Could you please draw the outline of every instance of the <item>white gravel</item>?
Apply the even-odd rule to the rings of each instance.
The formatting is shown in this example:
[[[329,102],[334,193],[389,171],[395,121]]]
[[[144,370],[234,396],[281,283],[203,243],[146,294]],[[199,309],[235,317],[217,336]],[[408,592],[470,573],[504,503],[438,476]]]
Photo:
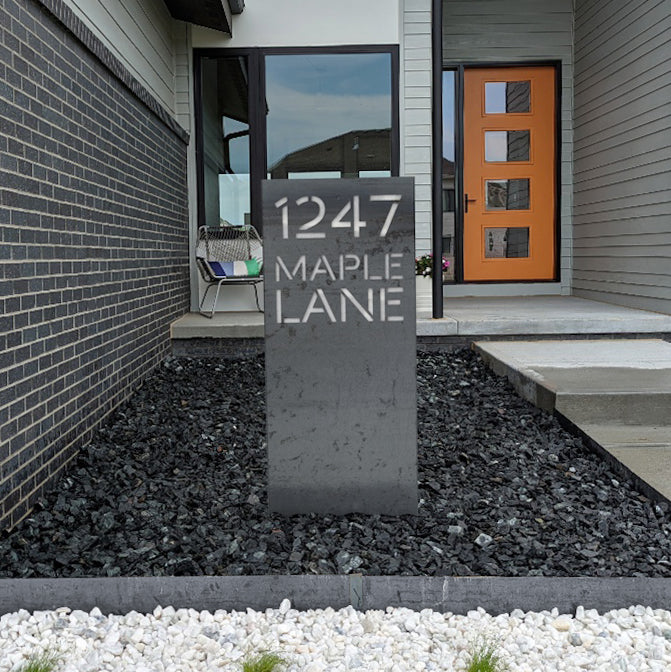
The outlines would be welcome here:
[[[555,670],[624,672],[671,671],[671,611],[634,606],[604,613],[578,607],[575,614],[559,614],[556,610],[537,613],[517,611],[493,617],[480,608],[464,616],[396,608],[379,611],[358,612],[351,608],[302,611],[293,610],[287,599],[278,608],[257,612],[199,611],[159,606],[150,614],[103,615],[97,608],[88,613],[63,607],[54,611],[14,612],[0,617],[0,672],[15,672],[32,655],[51,648],[62,655],[57,672],[200,672],[241,670],[243,659],[265,650],[277,652],[289,661],[287,672],[385,671],[466,670],[472,647],[483,638],[498,641],[498,650],[512,672],[550,672]]]

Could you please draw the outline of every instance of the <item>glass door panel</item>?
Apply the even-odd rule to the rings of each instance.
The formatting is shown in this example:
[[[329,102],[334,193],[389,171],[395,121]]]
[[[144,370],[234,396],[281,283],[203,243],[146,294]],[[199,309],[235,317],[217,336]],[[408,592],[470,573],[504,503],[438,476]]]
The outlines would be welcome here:
[[[530,194],[529,179],[514,179],[510,180],[485,180],[485,206],[487,211],[496,210],[528,210],[530,207]]]
[[[442,253],[449,266],[443,273],[443,282],[454,282],[455,258],[455,212],[456,208],[455,175],[456,113],[455,99],[456,87],[456,71],[443,71],[442,92],[442,139],[443,143],[442,154],[441,182],[442,198]]]
[[[530,93],[532,84],[528,81],[522,81],[518,82],[485,82],[485,114],[504,113],[526,113],[530,112],[531,98]]]
[[[530,153],[530,130],[514,130],[512,131],[485,131],[484,135],[485,147],[485,162],[494,162],[529,161]]]

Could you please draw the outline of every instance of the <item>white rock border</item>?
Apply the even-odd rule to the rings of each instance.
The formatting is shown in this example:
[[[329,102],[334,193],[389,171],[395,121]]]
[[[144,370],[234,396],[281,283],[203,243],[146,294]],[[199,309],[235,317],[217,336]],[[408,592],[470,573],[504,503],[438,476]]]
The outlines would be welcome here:
[[[63,607],[47,611],[20,610],[0,616],[0,672],[14,672],[32,655],[45,650],[58,651],[61,657],[57,672],[182,672],[241,671],[243,659],[264,650],[277,652],[288,661],[287,672],[338,672],[387,670],[391,672],[466,670],[472,648],[482,638],[497,642],[499,652],[512,671],[525,672],[572,670],[642,672],[648,670],[661,672],[671,669],[671,611],[638,605],[601,613],[578,606],[574,614],[560,614],[558,610],[531,612],[518,610],[494,616],[479,608],[464,615],[391,607],[385,610],[356,611],[352,608],[297,611],[285,598],[277,609],[239,611],[180,609],[158,606],[148,615],[132,611],[123,615],[104,615],[97,607],[88,612]]]

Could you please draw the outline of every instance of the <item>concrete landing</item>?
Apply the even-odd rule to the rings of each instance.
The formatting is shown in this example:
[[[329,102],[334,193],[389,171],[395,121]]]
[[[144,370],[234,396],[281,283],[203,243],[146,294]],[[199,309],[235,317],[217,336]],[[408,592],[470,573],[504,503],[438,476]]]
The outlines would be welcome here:
[[[216,312],[211,319],[197,312],[185,314],[171,325],[171,339],[230,338],[264,338],[264,314],[257,311],[236,311],[234,312]]]
[[[646,483],[659,495],[671,500],[671,344],[660,339],[622,340],[476,342],[474,347],[495,372],[507,377],[523,397],[545,410],[555,411],[584,433],[621,467]]]
[[[433,320],[428,312],[419,311],[417,315],[417,336],[426,338],[471,340],[471,337],[488,338],[496,337],[513,338],[532,335],[545,337],[599,335],[658,335],[662,338],[671,336],[671,315],[667,315],[617,306],[574,297],[560,296],[491,297],[490,298],[466,297],[444,299],[444,319]],[[171,325],[172,340],[264,338],[263,314],[256,311],[217,312],[211,320],[198,313],[187,313]]]
[[[478,297],[444,298],[444,319],[433,320],[428,312],[417,311],[417,336],[496,336],[614,334],[671,334],[671,315],[640,310],[569,296],[516,296],[486,298]]]

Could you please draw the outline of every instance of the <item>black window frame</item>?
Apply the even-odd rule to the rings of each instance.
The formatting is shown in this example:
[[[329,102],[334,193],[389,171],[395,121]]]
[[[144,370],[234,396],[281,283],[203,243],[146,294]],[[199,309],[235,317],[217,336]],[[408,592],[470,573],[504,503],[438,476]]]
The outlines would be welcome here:
[[[265,56],[277,55],[326,54],[363,54],[370,53],[389,54],[391,58],[391,176],[399,176],[400,166],[399,101],[399,46],[392,44],[374,45],[351,45],[316,47],[260,47],[238,48],[194,48],[194,95],[197,204],[197,227],[205,225],[204,160],[202,97],[202,58],[243,57],[247,59],[249,74],[249,121],[250,131],[250,214],[252,223],[262,231],[262,204],[261,183],[267,174],[267,133],[264,106],[266,85],[265,70]]]
[[[444,189],[443,187],[442,192],[442,213],[454,213],[456,206],[456,200],[455,196],[456,192],[454,188]]]

